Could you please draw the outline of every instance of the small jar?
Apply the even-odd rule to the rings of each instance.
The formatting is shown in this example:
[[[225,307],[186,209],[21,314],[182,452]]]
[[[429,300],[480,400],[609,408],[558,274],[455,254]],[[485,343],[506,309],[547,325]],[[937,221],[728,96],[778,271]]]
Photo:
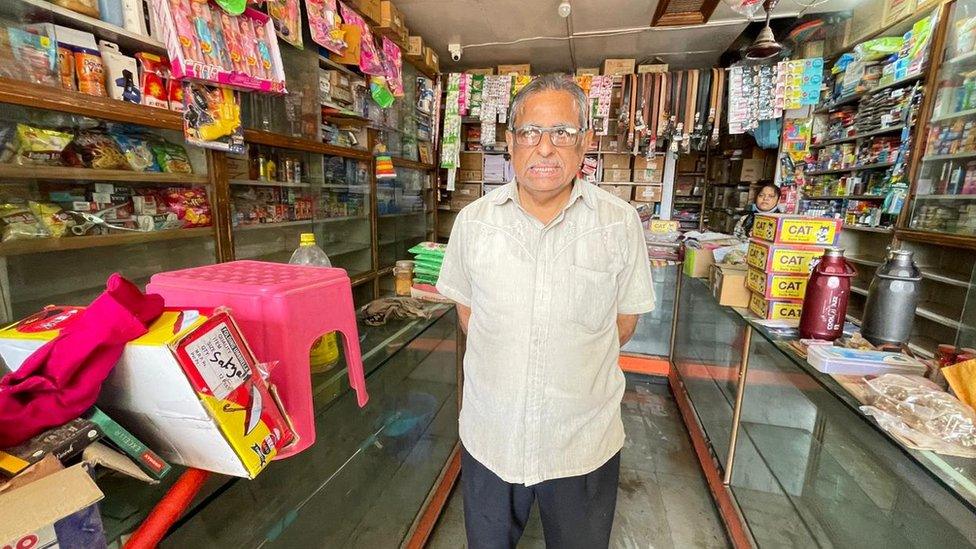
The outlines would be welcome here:
[[[393,272],[395,279],[395,292],[397,296],[410,296],[413,278],[414,266],[414,262],[409,260],[401,260],[396,262]]]

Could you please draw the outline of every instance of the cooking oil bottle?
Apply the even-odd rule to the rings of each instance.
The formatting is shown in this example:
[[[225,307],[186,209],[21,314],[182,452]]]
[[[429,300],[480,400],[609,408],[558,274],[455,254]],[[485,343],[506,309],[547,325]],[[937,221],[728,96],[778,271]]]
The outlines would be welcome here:
[[[331,332],[315,340],[310,352],[310,368],[312,373],[320,373],[330,370],[339,362],[339,351],[336,333]],[[331,263],[325,251],[316,244],[315,234],[311,233],[302,233],[300,237],[300,245],[293,253],[288,263],[292,264],[325,267],[332,267]]]

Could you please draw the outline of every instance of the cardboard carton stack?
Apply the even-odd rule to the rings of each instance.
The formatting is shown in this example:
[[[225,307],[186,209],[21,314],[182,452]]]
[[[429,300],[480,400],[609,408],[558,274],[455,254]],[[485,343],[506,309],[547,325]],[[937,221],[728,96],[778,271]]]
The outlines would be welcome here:
[[[746,276],[746,284],[751,293],[749,307],[751,311],[762,318],[780,320],[799,320],[807,281],[814,262],[823,255],[824,248],[835,245],[839,239],[842,220],[782,214],[756,214],[747,255],[748,272]]]

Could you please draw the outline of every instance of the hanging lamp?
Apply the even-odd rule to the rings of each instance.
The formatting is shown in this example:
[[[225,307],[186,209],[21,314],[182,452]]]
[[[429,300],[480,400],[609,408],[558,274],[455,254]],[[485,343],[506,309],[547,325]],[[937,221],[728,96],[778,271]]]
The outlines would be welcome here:
[[[745,56],[747,59],[756,60],[768,59],[781,53],[784,49],[783,45],[776,41],[774,34],[770,26],[770,20],[771,12],[778,2],[778,0],[765,0],[763,6],[766,13],[765,25],[751,45],[746,49]]]

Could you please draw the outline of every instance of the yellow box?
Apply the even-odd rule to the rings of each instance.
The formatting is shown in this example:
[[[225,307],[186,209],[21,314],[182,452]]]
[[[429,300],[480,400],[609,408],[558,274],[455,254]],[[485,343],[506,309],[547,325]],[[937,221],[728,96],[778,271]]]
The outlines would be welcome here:
[[[767,300],[761,295],[756,293],[752,293],[749,306],[749,309],[758,316],[765,319],[774,320],[799,320],[802,312],[802,302],[797,301],[775,300]]]
[[[756,214],[751,236],[774,243],[832,246],[838,241],[841,230],[841,220],[785,214]]]
[[[747,264],[763,272],[769,273],[798,274],[808,275],[811,269],[811,262],[823,255],[823,248],[812,246],[784,245],[776,245],[754,239],[752,239],[747,249]]]
[[[804,299],[808,278],[804,275],[797,275],[773,273],[767,273],[750,267],[746,280],[746,285],[752,291],[768,299]]]

